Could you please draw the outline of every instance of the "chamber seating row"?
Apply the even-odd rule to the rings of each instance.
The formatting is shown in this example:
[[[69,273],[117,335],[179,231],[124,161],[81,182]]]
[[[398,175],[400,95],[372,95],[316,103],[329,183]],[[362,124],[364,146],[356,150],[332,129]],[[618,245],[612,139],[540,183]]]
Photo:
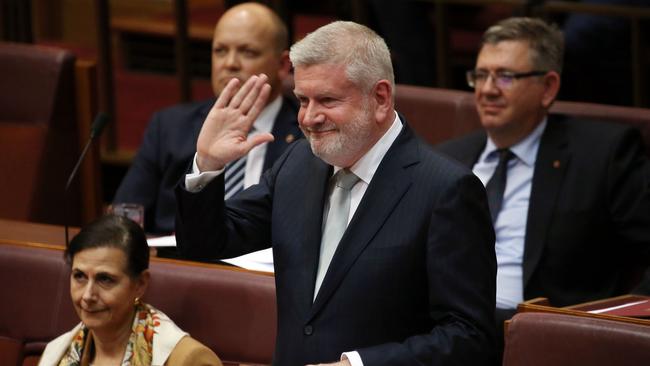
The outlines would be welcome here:
[[[144,300],[160,309],[173,319],[181,328],[212,349],[229,365],[245,364],[250,365],[271,363],[275,342],[276,322],[275,284],[272,276],[244,271],[222,266],[153,258],[150,267],[152,280]],[[47,342],[70,329],[79,321],[74,311],[69,292],[69,269],[63,258],[62,248],[42,245],[8,244],[0,243],[0,280],[3,284],[0,296],[0,365],[17,366],[35,365]]]
[[[524,312],[514,316],[506,329],[506,345],[504,355],[503,366],[543,366],[547,365],[562,366],[588,365],[593,366],[615,365],[620,366],[631,366],[647,364],[650,359],[650,328],[646,325],[597,318],[556,313]]]

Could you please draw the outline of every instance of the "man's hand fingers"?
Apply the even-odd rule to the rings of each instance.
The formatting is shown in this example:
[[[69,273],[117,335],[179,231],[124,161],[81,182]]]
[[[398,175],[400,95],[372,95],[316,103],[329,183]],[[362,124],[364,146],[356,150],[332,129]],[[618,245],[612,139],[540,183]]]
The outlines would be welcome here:
[[[253,75],[241,86],[228,105],[228,107],[235,109],[239,109],[242,102],[251,92],[258,93],[253,90],[259,80],[259,76]]]
[[[261,92],[266,84],[267,78],[265,74],[260,74],[258,78],[252,88],[248,92],[245,96],[238,108],[243,115],[248,115],[251,108],[255,103],[259,100]],[[265,97],[262,104],[266,104],[266,99]]]
[[[249,148],[247,152],[247,153],[254,147],[264,143],[273,141],[274,140],[274,136],[272,134],[268,133],[264,133],[262,134],[258,134],[253,136],[249,136],[248,140]]]
[[[214,105],[214,108],[222,108],[226,107],[229,103],[232,97],[236,92],[240,83],[239,79],[233,78],[227,84],[218,98]]]
[[[266,105],[269,96],[271,91],[270,85],[264,84],[259,94],[248,111],[247,116],[248,116],[249,124],[248,128],[250,128],[261,112]]]

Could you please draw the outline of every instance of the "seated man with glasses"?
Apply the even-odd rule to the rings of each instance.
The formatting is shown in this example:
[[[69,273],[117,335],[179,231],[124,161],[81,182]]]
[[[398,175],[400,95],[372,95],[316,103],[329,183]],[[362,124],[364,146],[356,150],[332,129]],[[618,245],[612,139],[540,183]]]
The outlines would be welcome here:
[[[484,34],[475,69],[467,73],[468,85],[474,89],[477,110],[484,130],[438,146],[440,150],[471,168],[486,186],[496,236],[497,272],[497,325],[499,332],[503,333],[503,321],[514,315],[517,303],[537,297],[547,297],[553,306],[563,306],[618,295],[628,291],[631,284],[629,274],[635,264],[646,265],[650,254],[650,170],[638,131],[618,125],[573,119],[547,114],[559,90],[563,54],[563,35],[557,28],[537,19],[525,18],[510,18],[490,27]]]

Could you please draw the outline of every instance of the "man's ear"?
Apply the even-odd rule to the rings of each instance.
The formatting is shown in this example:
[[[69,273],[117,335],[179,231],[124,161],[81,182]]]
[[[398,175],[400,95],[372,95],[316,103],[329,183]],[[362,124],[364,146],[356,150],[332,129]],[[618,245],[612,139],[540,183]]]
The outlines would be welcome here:
[[[542,96],[542,106],[545,108],[549,108],[556,98],[559,92],[561,82],[560,79],[560,75],[554,71],[549,71],[544,77],[543,84],[544,82],[544,92]]]
[[[393,106],[393,93],[394,91],[391,83],[387,80],[384,79],[377,82],[374,87],[372,91],[372,97],[375,103],[375,117],[377,122],[383,122],[390,116],[392,116]]]
[[[288,50],[284,50],[281,54],[279,59],[279,63],[278,76],[280,80],[284,80],[290,75],[291,69],[291,64],[289,56],[289,52]]]

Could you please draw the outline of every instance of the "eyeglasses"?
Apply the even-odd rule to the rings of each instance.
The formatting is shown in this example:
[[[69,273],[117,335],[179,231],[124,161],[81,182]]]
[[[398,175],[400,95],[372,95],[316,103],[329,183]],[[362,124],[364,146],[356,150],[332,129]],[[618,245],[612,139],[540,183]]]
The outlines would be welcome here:
[[[518,73],[507,71],[503,71],[491,72],[483,70],[471,70],[466,73],[467,84],[472,88],[481,87],[486,82],[489,77],[491,77],[495,85],[500,89],[506,90],[512,87],[516,79],[545,75],[547,71],[536,70],[522,73]]]

